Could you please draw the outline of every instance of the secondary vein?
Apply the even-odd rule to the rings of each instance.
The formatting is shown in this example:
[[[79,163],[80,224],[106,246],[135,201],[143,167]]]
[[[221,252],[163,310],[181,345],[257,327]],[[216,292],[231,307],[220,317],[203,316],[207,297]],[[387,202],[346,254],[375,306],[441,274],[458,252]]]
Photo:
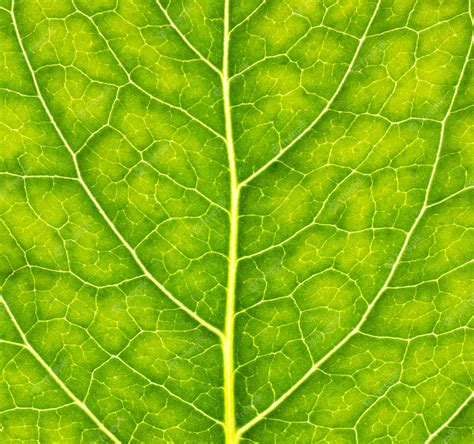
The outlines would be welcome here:
[[[284,147],[280,149],[279,153],[268,161],[261,167],[241,182],[240,186],[244,187],[262,173],[269,167],[278,160],[290,149],[310,131],[314,128],[314,127],[328,111],[339,94],[347,79],[359,55],[361,49],[377,13],[379,9],[381,0],[379,0],[369,21],[364,33],[360,39],[357,47],[346,71],[337,88],[331,98],[327,102],[325,107],[311,123],[296,137],[288,144]]]
[[[317,362],[288,390],[284,393],[268,407],[245,425],[239,429],[238,436],[240,436],[259,422],[283,403],[289,397],[307,380],[333,355],[340,349],[354,336],[358,333],[375,306],[390,284],[400,263],[412,236],[429,206],[430,191],[434,180],[441,154],[444,137],[446,122],[450,114],[456,98],[458,91],[469,61],[469,56],[470,50],[468,50],[450,105],[441,123],[440,138],[436,153],[435,159],[427,186],[423,204],[415,220],[407,234],[401,248],[383,285],[375,297],[369,305],[355,328],[350,331],[343,339],[330,350]],[[377,7],[380,5],[380,0]]]
[[[16,36],[29,71],[39,99],[45,112],[59,137],[71,156],[78,180],[90,200],[109,227],[122,244],[129,252],[145,276],[163,293],[180,308],[204,327],[215,334],[221,339],[223,333],[217,328],[202,318],[178,299],[162,284],[155,278],[143,263],[135,251],[119,231],[103,209],[83,179],[76,155],[59,127],[42,95],[36,76],[22,41],[16,21],[14,13],[14,2],[12,2],[12,8],[11,15]]]
[[[0,296],[0,303],[2,303],[8,315],[22,339],[25,348],[39,363],[56,383],[81,410],[93,421],[104,434],[115,443],[120,443],[120,441],[96,416],[80,399],[76,397],[62,381],[53,370],[42,358],[31,345],[5,300]]]

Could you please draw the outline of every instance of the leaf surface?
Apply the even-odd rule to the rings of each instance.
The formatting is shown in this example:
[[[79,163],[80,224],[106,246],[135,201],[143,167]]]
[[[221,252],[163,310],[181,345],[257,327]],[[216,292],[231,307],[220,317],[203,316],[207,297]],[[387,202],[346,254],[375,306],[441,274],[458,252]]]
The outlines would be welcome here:
[[[469,0],[231,0],[0,0],[0,442],[6,442],[343,443],[469,443],[473,441],[473,332],[473,119],[472,6]]]

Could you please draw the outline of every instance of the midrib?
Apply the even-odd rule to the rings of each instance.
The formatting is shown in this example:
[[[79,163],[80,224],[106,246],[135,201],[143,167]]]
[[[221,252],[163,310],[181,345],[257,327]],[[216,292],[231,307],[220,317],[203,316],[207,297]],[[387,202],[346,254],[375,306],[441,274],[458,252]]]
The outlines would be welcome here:
[[[228,281],[227,283],[225,328],[223,344],[224,388],[225,415],[224,416],[226,444],[234,444],[238,439],[236,435],[234,387],[234,315],[237,257],[238,219],[239,190],[234,149],[231,116],[230,90],[228,66],[229,62],[229,0],[225,0],[224,9],[224,28],[222,81],[227,150],[229,163],[230,177],[230,192],[231,196],[230,209]]]

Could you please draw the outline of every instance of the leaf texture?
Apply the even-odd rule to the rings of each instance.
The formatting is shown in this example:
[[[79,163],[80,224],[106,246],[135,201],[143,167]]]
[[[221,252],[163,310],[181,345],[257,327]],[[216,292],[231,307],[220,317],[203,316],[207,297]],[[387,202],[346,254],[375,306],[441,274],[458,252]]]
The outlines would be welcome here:
[[[0,0],[0,429],[0,442],[135,443],[473,443],[473,345],[473,119],[472,4],[469,0]]]

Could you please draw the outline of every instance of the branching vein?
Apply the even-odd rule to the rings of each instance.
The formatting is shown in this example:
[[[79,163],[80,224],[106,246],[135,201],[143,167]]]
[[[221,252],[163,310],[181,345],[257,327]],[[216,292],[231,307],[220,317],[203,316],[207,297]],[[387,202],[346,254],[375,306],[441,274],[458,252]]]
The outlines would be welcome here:
[[[90,418],[107,437],[115,443],[120,443],[119,439],[113,434],[79,398],[77,398],[61,380],[47,363],[42,358],[30,344],[25,334],[19,325],[9,307],[3,297],[0,297],[0,302],[4,307],[16,329],[23,340],[24,346],[46,371],[55,382],[84,413]]]
[[[43,97],[32,66],[23,44],[21,36],[15,19],[14,8],[15,3],[13,0],[12,5],[12,19],[18,42],[20,46],[26,63],[30,72],[39,99],[50,121],[61,140],[71,155],[79,182],[96,209],[113,232],[129,252],[146,277],[172,301],[179,307],[200,324],[219,337],[222,337],[222,332],[202,318],[179,300],[152,275],[140,259],[135,251],[118,230],[112,221],[105,212],[83,179],[76,155],[62,133],[50,111],[48,106]]]
[[[441,124],[441,131],[435,159],[426,190],[423,203],[419,212],[415,220],[407,234],[400,250],[382,287],[372,301],[367,307],[356,327],[352,330],[336,345],[320,359],[288,390],[263,411],[245,425],[239,429],[238,434],[239,437],[266,417],[276,409],[300,387],[332,356],[346,344],[353,337],[359,332],[377,303],[385,292],[395,274],[397,269],[414,233],[428,208],[430,192],[439,162],[444,138],[446,123],[454,103],[469,60],[469,51],[468,49],[460,75],[447,112]],[[379,1],[376,10],[379,6],[381,1]]]

